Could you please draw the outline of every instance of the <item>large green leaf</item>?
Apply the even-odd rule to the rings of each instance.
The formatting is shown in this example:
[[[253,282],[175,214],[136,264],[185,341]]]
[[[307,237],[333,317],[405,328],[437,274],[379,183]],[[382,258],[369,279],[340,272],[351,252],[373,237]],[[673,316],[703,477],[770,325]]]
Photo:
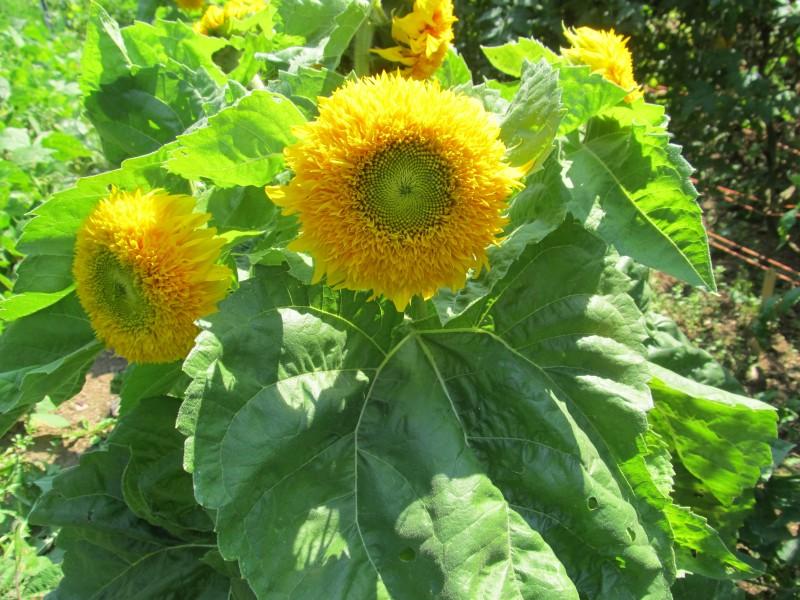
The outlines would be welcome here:
[[[733,552],[737,532],[753,504],[752,489],[763,471],[773,463],[769,444],[776,438],[775,410],[765,404],[698,383],[651,363],[648,367],[653,376],[650,383],[655,403],[649,419],[671,454],[675,470],[672,495],[678,503],[689,508],[673,505],[666,510],[675,535],[678,563],[681,569],[712,578],[742,578],[758,574],[759,566],[756,561]]]
[[[225,76],[212,61],[212,54],[224,44],[215,39],[197,35],[185,24],[158,21],[155,26],[139,23],[121,30],[102,8],[95,4],[88,28],[81,83],[87,114],[100,135],[106,157],[113,163],[119,163],[128,158],[148,153],[171,141],[200,118],[215,113],[226,103]]]
[[[213,543],[185,542],[138,518],[125,503],[121,482],[130,454],[126,447],[112,444],[105,449],[83,456],[79,465],[57,476],[51,489],[39,499],[31,515],[31,522],[62,527],[56,544],[65,551],[63,565],[64,579],[51,597],[57,600],[100,600],[170,598],[195,598],[199,600],[216,600],[227,597],[230,581],[202,561],[205,554],[214,547]]]
[[[94,599],[191,597],[209,600],[228,597],[229,589],[242,588],[236,569],[208,558],[215,548],[211,518],[194,500],[191,476],[181,469],[183,438],[174,428],[179,400],[163,396],[147,398],[121,418],[103,450],[85,455],[78,466],[57,476],[50,490],[39,499],[31,517],[34,522],[62,528],[56,544],[66,552],[64,563],[65,578],[55,594],[56,598]]]
[[[624,291],[631,283],[616,270],[603,242],[570,224],[525,251],[493,289],[491,301],[469,315],[478,323],[492,321],[496,335],[474,327],[412,333],[394,346],[374,342],[371,331],[379,321],[356,324],[343,312],[331,315],[279,292],[281,284],[264,272],[230,297],[199,342],[202,350],[188,359],[195,382],[186,404],[186,431],[195,435],[192,451],[196,491],[201,504],[218,511],[217,527],[223,557],[240,561],[243,573],[259,595],[269,598],[297,585],[307,595],[374,597],[386,591],[393,597],[481,597],[491,588],[501,597],[557,597],[577,591],[591,598],[668,598],[671,548],[663,549],[659,519],[641,511],[648,506],[617,466],[617,457],[639,454],[638,440],[647,428],[645,412],[651,405],[640,341],[646,337],[642,317]],[[562,567],[570,577],[543,577],[544,564],[554,574]],[[273,559],[266,567],[261,558],[270,547]],[[458,534],[470,522],[468,539]],[[550,589],[530,587],[535,579]],[[264,347],[263,339],[275,340],[274,347]],[[488,565],[476,573],[474,561]],[[525,287],[524,302],[516,287]]]
[[[753,575],[753,569],[730,551],[704,517],[674,503],[670,497],[672,476],[668,443],[654,448],[645,413],[653,405],[647,387],[653,368],[643,360],[643,343],[648,336],[644,320],[626,292],[634,284],[618,271],[616,256],[604,256],[600,241],[567,224],[539,244],[526,251],[496,287],[485,319],[491,319],[496,332],[543,368],[569,399],[567,406],[609,463],[618,464],[617,480],[629,493],[668,573],[676,567],[717,577]],[[763,443],[765,432],[749,431],[741,437],[751,443]],[[557,280],[560,285],[548,286],[536,282]]]
[[[256,91],[210,119],[207,126],[180,137],[178,147],[172,151],[166,165],[169,170],[186,178],[197,180],[204,178],[221,187],[246,186],[263,186],[271,181],[273,177],[284,169],[283,148],[295,140],[290,128],[305,122],[305,117],[290,100],[279,94],[262,91]]]
[[[418,508],[409,507],[405,518],[397,496],[397,474],[387,473],[381,463],[372,464],[370,445],[388,439],[389,431],[379,424],[388,417],[384,393],[368,380],[379,368],[385,373],[384,386],[405,380],[416,387],[417,414],[398,415],[401,423],[436,430],[436,415],[446,416],[451,411],[443,393],[439,397],[440,409],[428,410],[425,391],[436,378],[429,366],[426,378],[410,378],[401,353],[392,362],[370,330],[343,317],[301,305],[285,297],[286,308],[277,307],[271,280],[266,277],[245,284],[228,303],[228,313],[252,307],[255,311],[212,329],[224,353],[209,372],[196,429],[195,479],[198,499],[217,510],[221,553],[227,558],[238,558],[245,575],[260,597],[272,597],[293,588],[298,595],[352,598],[384,597],[387,588],[394,598],[436,594],[482,595],[481,590],[503,590],[511,597],[531,597],[532,592],[572,587],[545,545],[508,507],[495,487],[466,462],[458,466],[464,440],[456,430],[447,454],[427,453],[419,447],[404,469],[420,484]],[[399,347],[415,348],[410,360],[427,362],[419,347],[409,342]],[[474,562],[487,562],[485,575],[473,576]],[[373,410],[362,412],[366,393],[375,400]],[[391,515],[402,520],[396,527],[378,522]],[[439,565],[448,547],[452,553],[448,566]],[[526,596],[511,592],[517,584],[530,591]],[[282,340],[266,350],[261,339]],[[356,434],[365,451],[355,455]],[[536,569],[552,571],[537,582]],[[433,481],[425,480],[446,467],[454,472],[441,472]],[[438,542],[431,527],[442,527]],[[460,535],[467,524],[473,525],[468,535]],[[237,460],[250,454],[249,466]],[[366,481],[358,492],[356,477]],[[269,548],[270,562],[261,560]],[[446,523],[446,514],[455,511],[450,522]],[[441,443],[452,436],[442,433]]]
[[[646,411],[653,405],[646,383],[649,378],[642,355],[642,342],[646,337],[643,320],[628,292],[633,283],[616,268],[617,256],[607,253],[606,244],[573,224],[567,223],[538,244],[529,247],[512,266],[503,280],[496,285],[482,312],[475,315],[475,323],[490,323],[499,335],[542,368],[564,396],[572,416],[592,440],[599,452],[611,469],[626,499],[635,505],[651,543],[657,552],[668,577],[674,574],[673,536],[664,509],[667,500],[658,491],[641,455],[642,436],[647,432]],[[557,280],[559,285],[546,284]]]
[[[566,183],[571,192],[570,211],[588,228],[616,247],[620,253],[693,284],[715,289],[706,235],[701,219],[701,211],[696,199],[697,193],[689,180],[690,168],[680,156],[678,147],[670,144],[668,134],[663,126],[654,127],[637,119],[633,109],[620,109],[607,117],[593,119],[584,138],[572,134],[564,150],[568,168],[565,173]]]
[[[772,455],[769,442],[776,437],[776,410],[769,405],[692,381],[651,363],[650,368],[653,378],[650,384],[657,407],[650,416],[655,428],[669,443],[670,447],[687,471],[702,483],[722,505],[730,505],[745,492],[752,489],[765,469],[772,465]]]
[[[664,519],[659,523],[669,533],[668,538],[674,545],[676,567],[681,570],[719,579],[743,578],[757,574],[756,570],[729,549],[716,530],[712,528],[706,519],[686,507],[674,504],[672,500],[675,473],[668,443],[650,428],[642,439],[643,453],[628,460],[620,466],[639,496],[652,508],[663,513]],[[648,476],[641,473],[643,458]]]
[[[182,459],[184,438],[174,427],[180,400],[166,396],[156,396],[143,399],[121,419],[109,438],[109,443],[127,446],[130,452],[130,459],[122,477],[122,488],[124,499],[129,507],[136,515],[152,524],[162,527],[175,536],[185,540],[204,540],[212,527],[211,518],[194,500],[191,476],[182,469]]]
[[[0,413],[6,413],[35,403],[47,396],[56,403],[69,399],[82,388],[86,373],[103,346],[95,338],[88,319],[73,292],[60,301],[36,313],[13,322],[8,325],[0,336]]]

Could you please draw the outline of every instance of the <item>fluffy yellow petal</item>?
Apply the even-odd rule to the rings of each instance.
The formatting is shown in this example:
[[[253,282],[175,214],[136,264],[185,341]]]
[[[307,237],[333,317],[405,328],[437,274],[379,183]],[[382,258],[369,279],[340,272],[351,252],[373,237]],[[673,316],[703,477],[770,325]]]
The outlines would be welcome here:
[[[324,273],[329,284],[357,290],[368,290],[391,299],[401,311],[414,294],[430,297],[441,287],[462,288],[468,270],[486,265],[485,247],[493,243],[505,223],[502,213],[511,190],[520,185],[523,172],[504,163],[505,145],[499,140],[499,127],[477,100],[440,88],[436,82],[413,81],[395,73],[350,82],[319,103],[319,118],[296,129],[298,141],[283,152],[296,177],[284,188],[267,188],[267,195],[288,214],[296,214],[301,224],[301,235],[291,247],[312,254],[317,278]]]
[[[404,75],[416,79],[425,79],[432,75],[441,64],[454,37],[452,26],[456,19],[453,13],[452,0],[416,0],[412,12],[401,18],[394,17],[392,27],[392,37],[402,46],[389,49],[373,49],[372,51],[391,61],[400,63],[408,67],[402,71]]]
[[[195,320],[216,310],[216,305],[226,294],[231,275],[227,267],[215,264],[224,241],[215,236],[215,230],[204,227],[210,215],[194,213],[195,200],[189,196],[171,195],[159,190],[146,193],[113,190],[109,196],[100,202],[78,231],[73,267],[78,297],[88,315],[98,338],[131,362],[170,362],[186,356],[198,331]]]
[[[626,102],[631,102],[638,98],[642,97],[642,93],[633,76],[632,56],[627,46],[628,39],[616,34],[614,30],[597,30],[587,27],[582,27],[575,29],[565,29],[564,35],[571,44],[571,48],[562,48],[561,53],[573,63],[587,65],[608,80],[630,92],[625,98]]]

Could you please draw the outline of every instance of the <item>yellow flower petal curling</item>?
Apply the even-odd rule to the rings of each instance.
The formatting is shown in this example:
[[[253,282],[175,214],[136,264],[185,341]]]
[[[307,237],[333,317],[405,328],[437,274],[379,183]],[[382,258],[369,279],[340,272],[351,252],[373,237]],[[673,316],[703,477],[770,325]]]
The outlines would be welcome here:
[[[485,248],[494,242],[506,221],[502,214],[507,196],[519,185],[523,172],[504,163],[505,146],[499,139],[499,127],[477,100],[440,88],[438,83],[409,80],[394,72],[350,82],[319,103],[319,118],[294,130],[299,140],[283,152],[295,175],[286,187],[267,187],[267,195],[288,214],[298,214],[302,232],[291,248],[309,253],[315,258],[315,279],[326,274],[329,284],[386,296],[402,311],[414,294],[430,297],[442,286],[458,289],[464,285],[468,269],[486,265]]]
[[[587,27],[580,27],[576,29],[565,29],[564,34],[571,44],[571,48],[562,48],[561,54],[574,63],[588,65],[595,72],[600,74],[608,80],[629,91],[624,101],[631,102],[643,96],[641,90],[634,78],[633,72],[632,55],[627,46],[629,39],[617,34],[613,29],[607,30],[597,30]]]
[[[407,67],[403,71],[404,75],[417,79],[428,79],[442,63],[454,38],[452,27],[456,19],[453,13],[452,0],[415,0],[412,12],[402,18],[394,17],[392,25],[392,36],[401,46],[383,49],[372,49],[373,52],[392,62],[397,62]]]
[[[131,362],[170,362],[186,356],[198,331],[195,320],[216,310],[216,304],[225,296],[230,280],[229,268],[215,264],[224,241],[215,236],[215,229],[203,227],[210,217],[207,213],[193,213],[195,202],[191,196],[170,195],[161,190],[127,192],[114,189],[107,198],[102,200],[83,224],[77,236],[73,266],[77,294],[99,339]]]

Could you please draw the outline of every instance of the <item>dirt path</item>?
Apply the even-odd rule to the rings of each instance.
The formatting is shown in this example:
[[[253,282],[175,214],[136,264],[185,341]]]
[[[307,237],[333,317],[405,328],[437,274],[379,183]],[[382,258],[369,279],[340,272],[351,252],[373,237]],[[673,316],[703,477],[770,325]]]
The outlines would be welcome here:
[[[69,427],[51,427],[44,425],[37,425],[33,434],[34,444],[27,453],[30,461],[56,464],[63,468],[77,464],[80,455],[92,445],[94,436],[90,432],[105,420],[117,415],[119,407],[119,397],[111,391],[111,383],[116,374],[122,371],[127,364],[125,360],[107,351],[100,355],[88,373],[83,389],[78,395],[60,405],[54,413],[69,421]]]

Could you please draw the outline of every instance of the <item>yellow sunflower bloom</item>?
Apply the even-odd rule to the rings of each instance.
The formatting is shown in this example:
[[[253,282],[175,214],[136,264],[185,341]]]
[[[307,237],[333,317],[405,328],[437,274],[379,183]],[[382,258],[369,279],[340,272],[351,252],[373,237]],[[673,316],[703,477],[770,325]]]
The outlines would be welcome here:
[[[574,63],[587,65],[608,80],[631,92],[625,98],[626,102],[631,102],[643,96],[640,88],[634,79],[631,53],[627,46],[628,38],[616,34],[614,30],[597,30],[587,27],[582,27],[575,29],[565,29],[564,34],[572,46],[568,48],[562,48],[561,54]]]
[[[468,270],[486,265],[485,248],[494,242],[506,221],[501,212],[512,189],[519,186],[523,172],[504,163],[505,146],[499,139],[499,127],[477,100],[439,88],[438,83],[408,80],[395,72],[348,83],[329,98],[320,99],[318,119],[296,129],[298,141],[283,152],[295,175],[287,187],[267,187],[267,195],[288,214],[298,214],[302,233],[290,248],[310,253],[315,258],[315,281],[326,275],[329,284],[386,296],[402,311],[414,294],[431,297],[439,287],[461,288]]]
[[[257,13],[267,8],[267,3],[263,0],[231,0],[222,7],[218,6],[209,6],[200,20],[194,24],[194,28],[195,32],[205,35],[223,36],[227,35],[231,19],[243,19],[249,16]]]
[[[214,5],[207,8],[200,20],[195,23],[193,27],[194,31],[203,35],[216,35],[221,33],[227,22],[224,8]]]
[[[176,3],[180,8],[188,10],[193,10],[201,8],[204,4],[204,0],[176,0]]]
[[[407,67],[402,71],[405,75],[415,79],[427,79],[441,65],[454,38],[452,26],[456,19],[453,14],[453,5],[451,0],[415,0],[412,12],[401,18],[394,17],[392,27],[392,37],[402,45],[384,49],[372,49],[373,52],[390,61],[399,63]]]
[[[186,356],[198,331],[195,320],[216,310],[216,304],[226,295],[231,272],[225,267],[215,264],[224,241],[215,236],[215,229],[203,228],[210,215],[193,213],[194,199],[188,196],[170,195],[161,190],[126,192],[114,189],[95,209],[82,226],[77,236],[73,269],[78,297],[88,315],[98,338],[131,362],[170,362]]]

